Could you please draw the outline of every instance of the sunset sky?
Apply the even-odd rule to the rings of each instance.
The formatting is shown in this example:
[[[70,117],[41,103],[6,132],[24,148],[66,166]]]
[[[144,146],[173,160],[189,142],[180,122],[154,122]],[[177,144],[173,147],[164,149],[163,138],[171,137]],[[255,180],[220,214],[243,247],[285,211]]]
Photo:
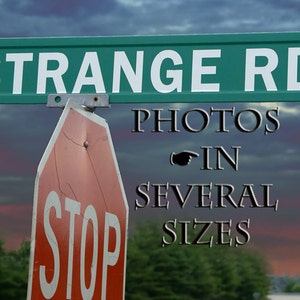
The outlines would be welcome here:
[[[145,218],[158,218],[162,224],[173,219],[191,221],[196,219],[218,221],[231,219],[233,228],[239,221],[250,219],[250,245],[258,249],[268,257],[274,274],[300,274],[300,216],[299,187],[300,171],[299,103],[279,103],[232,103],[218,104],[214,103],[174,104],[114,104],[109,108],[97,109],[96,113],[108,120],[129,204],[130,226]],[[300,2],[295,0],[277,1],[266,0],[212,1],[172,0],[168,1],[146,0],[92,0],[80,1],[52,0],[39,1],[31,0],[0,1],[0,12],[1,20],[0,37],[105,36],[125,35],[198,34],[300,31]],[[17,249],[23,239],[30,239],[34,181],[37,167],[61,113],[61,109],[50,109],[43,105],[7,105],[0,105],[0,234],[6,241],[7,249]],[[136,191],[137,186],[148,183],[151,190],[151,184],[178,184],[183,198],[187,193],[187,184],[212,184],[212,195],[216,198],[216,184],[231,184],[235,189],[233,195],[238,203],[244,184],[252,184],[258,202],[262,204],[263,196],[261,184],[270,184],[270,203],[279,202],[277,211],[271,208],[250,208],[246,200],[244,208],[197,208],[197,195],[196,191],[189,197],[184,208],[180,208],[172,189],[168,190],[169,209],[151,207],[153,202],[144,208],[134,209],[136,200],[142,202]],[[262,125],[254,133],[243,133],[236,128],[233,117],[228,115],[226,121],[228,133],[217,132],[219,119],[217,115],[212,115],[210,126],[198,133],[186,132],[181,123],[181,118],[185,112],[198,108],[209,111],[211,107],[222,109],[235,109],[236,115],[239,111],[250,109],[259,111],[262,117]],[[176,133],[169,132],[168,124],[161,125],[165,132],[153,133],[153,118],[143,124],[144,133],[132,132],[134,128],[134,109],[161,109],[164,117],[170,117],[168,109],[178,109],[178,127],[181,131]],[[240,146],[238,172],[223,161],[224,170],[203,170],[203,147],[223,146],[231,155],[231,146]],[[196,152],[200,156],[193,158],[188,166],[171,165],[169,159],[172,152],[178,153],[185,150]],[[277,117],[280,126],[274,133],[264,134],[265,125],[274,126],[266,117],[266,111],[278,109],[279,113]],[[253,115],[249,114],[243,121],[246,126],[253,127]],[[191,125],[196,126],[199,115],[191,113]],[[215,152],[211,152],[211,165],[215,166]]]

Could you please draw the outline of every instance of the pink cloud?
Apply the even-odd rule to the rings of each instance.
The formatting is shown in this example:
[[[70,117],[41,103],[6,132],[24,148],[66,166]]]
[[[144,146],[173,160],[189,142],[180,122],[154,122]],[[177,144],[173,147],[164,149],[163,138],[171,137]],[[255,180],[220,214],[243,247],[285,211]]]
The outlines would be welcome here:
[[[7,150],[0,149],[0,155],[1,159],[0,168],[0,173],[5,174],[13,174],[11,173],[23,174],[34,173],[37,167],[38,166],[33,164],[30,158],[26,157],[25,158],[22,154],[21,150],[18,152],[11,149]]]
[[[30,240],[31,229],[32,209],[32,205],[24,205],[12,204],[10,205],[0,205],[0,234],[1,238],[4,238],[5,242],[5,247],[8,249],[18,249],[23,240]]]
[[[299,236],[300,224],[299,222],[295,224],[280,222],[274,222],[270,223],[265,220],[256,220],[252,228],[253,243],[261,252],[268,261],[271,267],[271,273],[279,275],[300,275],[300,249]]]

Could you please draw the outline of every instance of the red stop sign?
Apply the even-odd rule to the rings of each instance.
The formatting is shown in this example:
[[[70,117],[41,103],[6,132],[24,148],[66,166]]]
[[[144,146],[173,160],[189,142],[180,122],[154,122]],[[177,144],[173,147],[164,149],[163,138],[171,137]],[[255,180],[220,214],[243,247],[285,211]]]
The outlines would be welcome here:
[[[38,168],[35,185],[33,214],[31,256],[27,299],[109,299],[113,300],[124,299],[128,207],[107,123],[97,115],[86,111],[78,105],[69,103],[64,110]]]

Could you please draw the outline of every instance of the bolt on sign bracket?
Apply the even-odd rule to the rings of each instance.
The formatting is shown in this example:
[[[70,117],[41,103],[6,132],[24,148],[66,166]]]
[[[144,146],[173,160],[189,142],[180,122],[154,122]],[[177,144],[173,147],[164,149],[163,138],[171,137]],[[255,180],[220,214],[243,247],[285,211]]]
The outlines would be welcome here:
[[[93,111],[98,107],[110,107],[109,102],[109,98],[108,94],[51,94],[48,96],[47,107],[54,108],[58,107],[60,108],[64,108],[68,101],[68,100],[72,100],[86,108],[88,110]]]

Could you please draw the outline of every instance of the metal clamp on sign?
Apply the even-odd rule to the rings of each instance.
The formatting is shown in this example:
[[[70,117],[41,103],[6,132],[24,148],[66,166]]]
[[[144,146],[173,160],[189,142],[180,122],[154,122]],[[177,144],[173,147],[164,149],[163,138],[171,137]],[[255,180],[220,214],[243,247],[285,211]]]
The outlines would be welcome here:
[[[58,107],[60,108],[64,108],[67,102],[71,99],[80,105],[86,107],[88,111],[89,110],[93,111],[98,107],[110,107],[109,102],[109,98],[108,94],[50,94],[48,97],[47,103],[47,107],[54,108]]]

